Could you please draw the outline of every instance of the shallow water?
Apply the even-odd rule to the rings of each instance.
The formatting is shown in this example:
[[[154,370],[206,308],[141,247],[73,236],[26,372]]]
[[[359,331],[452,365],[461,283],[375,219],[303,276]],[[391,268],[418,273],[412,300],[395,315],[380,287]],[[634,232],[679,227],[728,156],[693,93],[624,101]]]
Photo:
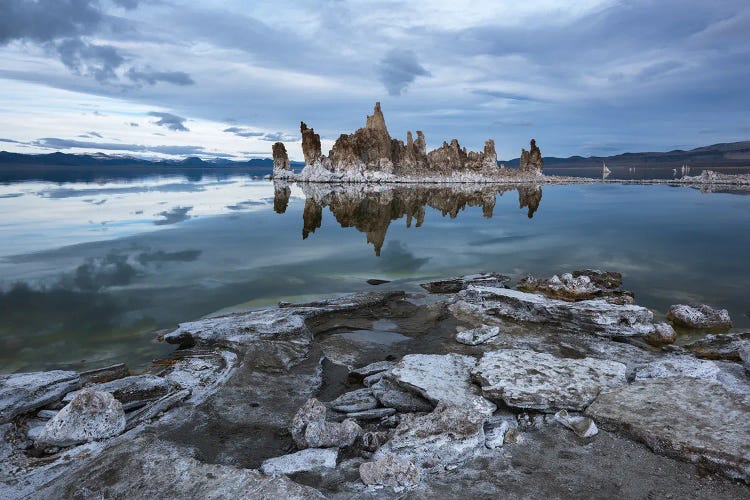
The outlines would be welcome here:
[[[657,185],[584,185],[513,188],[409,189],[362,191],[359,187],[333,191],[327,186],[275,186],[269,181],[252,181],[248,175],[187,180],[183,177],[162,177],[98,183],[17,182],[0,186],[0,372],[90,366],[122,361],[137,368],[172,349],[153,340],[157,331],[217,311],[361,290],[388,289],[419,290],[418,282],[491,269],[518,277],[526,273],[544,275],[591,267],[622,271],[627,289],[635,290],[638,303],[663,313],[673,302],[698,301],[728,308],[738,330],[750,327],[750,269],[746,263],[750,241],[750,196],[728,193],[704,193],[692,188]],[[382,341],[393,341],[398,333],[380,326]],[[372,277],[392,281],[374,288],[365,282]]]

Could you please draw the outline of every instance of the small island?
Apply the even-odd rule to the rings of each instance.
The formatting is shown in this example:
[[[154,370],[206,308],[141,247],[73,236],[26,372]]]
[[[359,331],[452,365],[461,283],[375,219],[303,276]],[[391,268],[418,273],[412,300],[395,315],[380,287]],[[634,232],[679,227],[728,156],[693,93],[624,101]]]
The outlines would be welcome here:
[[[322,153],[320,136],[302,121],[300,127],[305,166],[299,174],[292,171],[285,145],[280,142],[273,144],[274,178],[295,181],[318,182],[423,182],[434,183],[528,182],[537,180],[541,176],[544,163],[541,152],[535,140],[531,139],[529,152],[522,148],[520,168],[512,169],[498,165],[494,141],[488,138],[482,152],[468,151],[455,139],[432,151],[427,151],[423,131],[416,131],[416,141],[409,131],[406,142],[390,137],[379,102],[376,102],[372,116],[367,116],[365,126],[352,134],[341,134],[326,157]]]

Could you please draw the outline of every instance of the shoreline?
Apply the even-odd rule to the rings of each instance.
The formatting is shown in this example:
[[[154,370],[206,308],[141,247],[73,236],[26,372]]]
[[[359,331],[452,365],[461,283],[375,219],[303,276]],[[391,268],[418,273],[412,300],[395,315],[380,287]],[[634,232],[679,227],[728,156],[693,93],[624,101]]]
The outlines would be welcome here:
[[[511,483],[517,496],[552,494],[559,481],[574,480],[582,495],[592,495],[615,467],[628,471],[634,454],[651,467],[671,471],[672,478],[632,471],[647,488],[659,487],[720,497],[747,494],[750,474],[746,436],[750,406],[750,373],[744,374],[740,349],[750,346],[750,334],[721,333],[678,347],[671,326],[657,322],[652,311],[637,305],[631,293],[622,289],[620,274],[586,270],[547,279],[525,278],[509,289],[509,277],[495,273],[471,275],[421,284],[427,295],[395,291],[369,292],[210,317],[182,324],[160,338],[179,349],[142,375],[130,375],[120,368],[90,373],[44,372],[26,375],[26,391],[34,385],[34,402],[17,398],[9,408],[8,376],[1,379],[0,490],[8,498],[85,490],[111,496],[131,494],[144,486],[154,496],[202,491],[234,492],[233,487],[265,491],[266,495],[326,498],[396,497],[406,490],[423,495],[449,494],[453,485],[473,494],[496,492]],[[73,445],[49,443],[48,426],[68,410],[81,387],[114,395],[125,414],[123,428]],[[508,460],[525,461],[531,468],[552,467],[551,481],[508,468]],[[484,491],[474,477],[495,469],[498,483]],[[641,391],[648,393],[651,413],[642,415]],[[574,479],[563,472],[580,459],[580,472]],[[537,455],[541,449],[555,449],[562,459]],[[694,478],[699,465],[705,472],[708,483]],[[590,461],[604,452],[604,463]],[[684,410],[701,406],[699,413]]]

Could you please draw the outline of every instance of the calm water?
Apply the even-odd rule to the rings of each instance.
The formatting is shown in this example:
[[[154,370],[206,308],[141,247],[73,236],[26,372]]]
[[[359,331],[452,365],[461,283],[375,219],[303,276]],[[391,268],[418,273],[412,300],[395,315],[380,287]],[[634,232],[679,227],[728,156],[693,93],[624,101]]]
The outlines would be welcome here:
[[[705,192],[685,187],[622,185],[584,185],[513,189],[412,190],[404,188],[363,193],[354,188],[336,191],[326,187],[275,186],[270,182],[237,176],[221,178],[162,177],[98,183],[17,182],[0,185],[0,372],[67,367],[97,366],[122,360],[137,368],[171,349],[153,341],[156,331],[223,309],[262,305],[335,293],[374,289],[365,280],[378,277],[394,281],[379,288],[416,290],[420,281],[492,269],[518,276],[528,272],[543,275],[590,267],[622,271],[627,289],[635,290],[638,303],[662,312],[675,302],[700,301],[728,308],[738,329],[750,327],[750,269],[747,250],[750,245],[750,195]]]

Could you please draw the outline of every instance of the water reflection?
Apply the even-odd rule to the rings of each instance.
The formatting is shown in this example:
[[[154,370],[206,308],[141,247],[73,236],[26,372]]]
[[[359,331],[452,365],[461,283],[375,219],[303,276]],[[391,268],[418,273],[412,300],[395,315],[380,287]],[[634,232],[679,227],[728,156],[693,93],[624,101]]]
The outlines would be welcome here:
[[[353,227],[366,234],[367,242],[374,246],[375,254],[379,257],[391,222],[405,217],[407,229],[414,223],[417,228],[423,225],[426,207],[434,208],[452,219],[468,207],[481,207],[484,218],[492,218],[496,203],[496,197],[510,191],[518,190],[520,210],[526,208],[528,218],[532,218],[541,203],[542,190],[540,185],[500,185],[484,186],[458,185],[430,187],[362,185],[303,184],[301,188],[305,196],[302,236],[304,240],[322,226],[323,208],[328,208],[342,228]],[[274,208],[277,213],[285,213],[291,191],[285,182],[275,181],[274,186]]]

